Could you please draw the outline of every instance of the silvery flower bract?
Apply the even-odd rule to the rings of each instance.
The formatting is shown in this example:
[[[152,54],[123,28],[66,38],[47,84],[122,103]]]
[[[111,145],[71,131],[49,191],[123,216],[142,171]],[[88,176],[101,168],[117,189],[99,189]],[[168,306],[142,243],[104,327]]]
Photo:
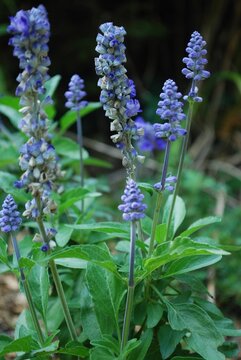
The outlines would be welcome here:
[[[126,76],[127,71],[123,64],[126,62],[124,39],[126,32],[123,27],[114,26],[112,22],[101,24],[100,29],[103,34],[98,33],[96,50],[100,55],[95,60],[96,73],[100,76],[98,83],[101,89],[100,102],[101,102],[106,113],[106,116],[113,120],[111,127],[112,132],[117,130],[118,134],[112,136],[112,140],[116,143],[121,142],[125,125],[129,120],[140,112],[140,106],[139,101],[135,99],[136,93],[134,82]]]
[[[144,195],[141,192],[136,183],[133,179],[128,179],[126,185],[124,192],[124,195],[122,195],[121,199],[124,203],[120,205],[117,208],[123,212],[123,219],[127,221],[136,221],[140,219],[145,217],[145,213],[144,213],[147,207],[146,204],[143,204]]]
[[[12,196],[8,194],[4,201],[2,206],[2,210],[0,212],[0,223],[1,231],[5,232],[9,232],[18,230],[22,220],[21,219],[20,213],[21,212],[17,211],[17,206]]]
[[[186,118],[185,114],[183,112],[183,103],[179,100],[182,96],[173,80],[170,79],[165,82],[163,87],[163,91],[160,95],[161,100],[158,104],[158,108],[156,112],[160,117],[162,121],[168,121],[161,124],[156,122],[153,126],[155,133],[156,137],[159,138],[166,139],[170,141],[175,141],[178,137],[186,135],[186,130],[181,127],[180,122]]]
[[[86,92],[82,90],[84,90],[84,80],[79,77],[79,75],[73,75],[70,80],[69,85],[68,91],[65,92],[65,96],[67,100],[65,104],[66,107],[74,111],[78,111],[88,105],[88,101],[82,100],[86,95]]]

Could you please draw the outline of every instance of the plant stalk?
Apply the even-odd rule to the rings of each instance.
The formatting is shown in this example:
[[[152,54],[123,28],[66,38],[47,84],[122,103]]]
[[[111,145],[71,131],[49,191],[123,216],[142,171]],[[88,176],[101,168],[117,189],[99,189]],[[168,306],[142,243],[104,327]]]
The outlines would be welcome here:
[[[41,345],[45,344],[44,343],[44,339],[42,331],[38,320],[36,311],[34,305],[30,289],[26,278],[23,269],[19,266],[19,261],[21,257],[19,249],[16,238],[12,232],[11,235],[11,239],[12,243],[15,253],[20,273],[20,277],[24,290],[29,307],[30,312],[33,322],[35,329],[39,339]]]
[[[193,106],[194,104],[192,100],[189,103],[189,107],[188,111],[186,127],[187,133],[183,138],[182,144],[181,153],[178,166],[177,176],[177,180],[175,188],[172,199],[172,202],[170,210],[168,217],[166,234],[165,241],[169,240],[168,239],[168,235],[170,230],[171,221],[175,205],[176,198],[178,193],[180,184],[181,176],[183,168],[184,160],[187,150],[188,143],[191,125],[191,123],[193,112]]]
[[[134,280],[134,276],[135,254],[135,249],[136,229],[136,225],[135,221],[131,221],[131,227],[130,248],[130,254],[129,271],[129,275],[128,288],[126,304],[125,311],[123,329],[122,333],[121,350],[123,351],[124,348],[127,343],[129,334],[130,324],[133,306],[134,292],[135,285]]]
[[[72,340],[78,341],[77,340],[77,336],[76,332],[70,313],[62,284],[59,275],[57,271],[57,268],[55,263],[54,260],[50,260],[49,265],[53,278],[58,295],[59,296],[63,311],[66,323]],[[40,216],[36,219],[39,229],[41,236],[45,243],[49,242],[46,232],[41,214],[41,208],[39,207],[40,203],[40,198],[36,198],[40,214]]]
[[[149,246],[148,257],[150,257],[154,249],[154,246],[156,229],[158,222],[159,216],[162,200],[162,193],[164,189],[165,185],[169,160],[170,151],[170,147],[171,145],[169,139],[166,146],[164,161],[163,165],[161,181],[161,187],[160,191],[158,191],[157,195],[155,208],[153,218],[151,233],[150,242]]]
[[[82,125],[82,121],[79,110],[78,112],[77,110],[77,140],[79,145],[80,157],[80,182],[82,189],[84,186],[84,172],[83,153],[83,136]],[[81,211],[85,210],[84,209],[84,199],[82,199],[81,202]]]

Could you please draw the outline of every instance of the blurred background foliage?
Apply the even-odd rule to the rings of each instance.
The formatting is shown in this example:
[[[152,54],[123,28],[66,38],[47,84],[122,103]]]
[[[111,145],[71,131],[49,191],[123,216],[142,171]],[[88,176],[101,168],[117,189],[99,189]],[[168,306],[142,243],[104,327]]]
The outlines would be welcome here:
[[[241,217],[241,165],[241,46],[241,1],[233,0],[171,0],[167,1],[155,0],[143,1],[133,0],[117,2],[91,0],[87,1],[68,0],[48,1],[0,0],[0,96],[13,95],[16,87],[16,78],[18,74],[18,64],[8,44],[9,35],[5,34],[9,16],[13,15],[20,9],[28,9],[41,3],[45,5],[48,12],[52,30],[50,46],[50,56],[52,63],[50,71],[51,76],[61,74],[62,78],[55,94],[56,120],[65,113],[64,102],[64,94],[71,76],[76,73],[84,78],[89,101],[98,101],[99,93],[94,66],[95,48],[96,44],[95,40],[100,23],[111,21],[116,25],[123,25],[126,30],[127,61],[128,76],[136,82],[137,95],[141,103],[145,120],[151,122],[159,121],[155,111],[163,82],[168,78],[174,78],[183,94],[187,92],[189,84],[181,73],[182,59],[185,55],[185,48],[191,33],[195,30],[199,31],[207,41],[209,63],[208,68],[213,76],[202,84],[201,91],[204,101],[201,106],[197,105],[192,127],[187,168],[183,176],[182,194],[188,205],[189,224],[197,218],[214,214],[224,216],[221,225],[210,230],[216,239],[228,245],[241,245],[240,221]],[[103,109],[99,109],[84,119],[85,144],[97,157],[113,162],[113,169],[104,169],[112,188],[117,189],[124,176],[121,170],[121,163],[109,140],[109,120],[104,117]],[[208,281],[215,284],[217,301],[238,318],[241,313],[241,280],[240,251],[236,251],[231,257],[226,257],[215,268],[215,273],[210,275]],[[145,181],[158,175],[156,159],[162,161],[162,155],[158,155],[148,161],[145,169],[141,171],[141,176]],[[173,151],[173,161],[172,166],[174,171],[180,148],[175,147]],[[89,167],[91,176],[97,176],[104,171]],[[110,201],[119,202],[119,194]],[[72,133],[76,131],[73,126]]]

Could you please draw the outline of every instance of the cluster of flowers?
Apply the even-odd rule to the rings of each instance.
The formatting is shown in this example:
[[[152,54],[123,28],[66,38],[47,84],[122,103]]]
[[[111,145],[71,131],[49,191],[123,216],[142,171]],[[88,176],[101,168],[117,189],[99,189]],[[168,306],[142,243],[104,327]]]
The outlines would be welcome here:
[[[26,11],[21,10],[12,18],[8,28],[8,32],[13,35],[9,42],[14,48],[14,55],[19,59],[20,69],[24,70],[19,75],[17,79],[19,83],[15,95],[20,96],[21,112],[23,116],[19,126],[22,131],[29,137],[28,141],[24,144],[20,150],[20,167],[24,172],[20,180],[15,183],[16,188],[24,188],[34,196],[33,200],[27,202],[26,207],[25,216],[35,218],[39,215],[40,210],[37,203],[36,198],[40,198],[41,212],[48,213],[55,211],[56,207],[54,202],[49,197],[50,192],[55,186],[55,180],[62,175],[57,160],[55,150],[51,142],[51,137],[48,131],[47,116],[42,107],[52,99],[43,95],[46,91],[44,84],[48,78],[48,66],[51,64],[48,56],[48,44],[50,33],[50,27],[45,8],[41,5],[36,8]],[[42,95],[43,100],[40,100],[40,95]]]
[[[126,61],[124,39],[126,32],[123,27],[114,26],[112,22],[101,24],[100,29],[103,34],[98,33],[96,50],[100,55],[95,60],[96,73],[100,76],[98,83],[101,89],[100,102],[102,103],[106,116],[112,120],[110,128],[112,132],[116,130],[117,134],[111,136],[112,141],[123,151],[123,165],[127,168],[133,168],[133,158],[137,158],[141,162],[143,157],[138,157],[137,153],[134,149],[131,143],[132,139],[143,134],[143,129],[137,128],[132,118],[141,111],[139,102],[136,98],[136,89],[133,81],[126,76],[127,69],[123,65]]]
[[[67,100],[65,104],[65,106],[73,111],[77,111],[77,112],[88,105],[88,101],[84,100],[81,100],[86,96],[86,92],[82,89],[84,89],[84,80],[78,75],[76,74],[71,77],[68,87],[68,91],[65,92],[65,96]]]

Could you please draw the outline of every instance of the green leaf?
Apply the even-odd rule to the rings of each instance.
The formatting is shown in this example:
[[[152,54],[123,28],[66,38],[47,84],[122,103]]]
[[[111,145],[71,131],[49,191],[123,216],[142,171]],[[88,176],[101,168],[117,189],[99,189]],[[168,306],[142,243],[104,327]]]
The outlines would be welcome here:
[[[165,360],[166,359],[174,352],[176,347],[183,337],[185,335],[186,331],[184,330],[180,331],[176,330],[173,330],[169,325],[163,325],[159,328],[158,333],[158,339],[160,347],[160,351],[163,359]]]
[[[56,75],[52,77],[45,83],[46,93],[45,92],[44,97],[50,96],[51,97],[53,96],[58,86],[61,79],[61,77],[60,75]]]
[[[158,324],[162,317],[163,313],[163,308],[161,304],[157,303],[148,303],[147,308],[147,328],[152,328],[156,326]]]
[[[90,351],[90,360],[117,360],[119,359],[112,354],[114,353],[112,353],[106,349],[100,348],[95,348]]]
[[[164,224],[161,224],[157,225],[156,229],[156,233],[155,237],[158,244],[159,242],[159,244],[164,242],[166,237],[167,226],[164,222]]]
[[[66,225],[64,224],[60,224],[58,231],[55,237],[56,243],[57,241],[58,246],[63,247],[68,243],[71,237],[73,230],[72,228],[64,226]]]
[[[47,315],[47,324],[48,330],[52,332],[58,329],[59,329],[60,326],[64,319],[64,316],[60,300],[59,298],[52,298],[50,302],[49,300]]]
[[[186,341],[192,350],[196,352],[200,355],[207,360],[225,360],[224,355],[218,351],[218,347],[224,342],[224,338],[216,328],[214,323],[205,311],[196,305],[190,303],[176,304],[165,301],[167,306],[168,312],[168,319],[171,327],[174,330],[182,331],[185,330],[190,332],[190,334],[186,334]]]
[[[169,270],[168,274],[173,273],[171,274],[181,273],[179,269],[183,269],[185,265],[185,261],[182,267],[183,259],[190,256],[205,255],[227,255],[228,253],[221,249],[210,245],[209,244],[196,242],[188,238],[177,237],[174,241],[165,243],[158,245],[154,253],[153,257],[149,258],[144,261],[144,267],[148,274],[155,270],[161,266],[171,262],[175,260],[180,260],[180,264],[178,264],[178,271]],[[165,271],[165,276],[167,273]],[[175,267],[175,263],[173,266]]]
[[[11,174],[6,172],[0,171],[0,188],[7,194],[12,194],[15,199],[20,201],[25,202],[27,201],[29,197],[24,192],[17,189],[13,187],[14,182],[18,179],[13,175]]]
[[[144,183],[140,182],[142,183],[138,183],[138,187],[143,191],[143,190],[147,192],[152,196],[154,191],[153,186],[148,183]]]
[[[76,112],[74,111],[68,110],[60,119],[60,127],[61,129],[60,134],[62,134],[71,126],[76,122]],[[80,116],[83,117],[97,109],[101,107],[101,104],[98,102],[89,102],[87,106],[80,110]]]
[[[10,353],[14,352],[18,352],[22,351],[24,352],[28,352],[32,350],[36,349],[36,342],[34,341],[33,340],[31,336],[27,336],[16,340],[14,340],[6,345],[5,347],[0,350],[0,356]]]
[[[73,355],[77,356],[86,357],[87,357],[89,353],[89,349],[88,349],[80,343],[76,341],[72,341],[68,343],[67,343],[65,347],[66,348],[60,348],[57,352],[57,353]]]
[[[62,155],[68,158],[72,161],[73,160],[79,160],[80,158],[80,152],[78,143],[74,141],[69,138],[65,137],[55,137],[53,140],[53,144],[56,150],[56,152],[58,155]],[[87,157],[88,159],[88,154],[86,150],[84,149],[82,149],[83,157],[84,161]]]
[[[55,259],[74,258],[81,259],[97,264],[102,267],[109,270],[109,271],[114,273],[115,275],[120,277],[116,269],[116,265],[113,260],[105,243],[101,245],[79,245],[68,247],[64,249],[57,252],[57,251],[45,258],[45,261],[51,259]]]
[[[21,115],[18,110],[15,109],[10,106],[2,104],[0,104],[0,113],[1,113],[7,117],[10,121],[12,125],[16,128],[18,128],[19,123],[21,119]]]
[[[0,336],[0,352],[10,343],[14,340],[10,337],[2,334]]]
[[[107,334],[112,335],[114,331],[120,332],[119,328],[118,319],[119,309],[121,301],[125,292],[124,286],[121,280],[108,271],[94,264],[89,263],[87,267],[86,277],[88,286],[94,305],[94,309],[101,331],[103,335]]]
[[[115,354],[117,355],[119,354],[120,346],[119,342],[112,336],[108,335],[105,335],[101,337],[102,338],[97,340],[93,340],[92,339],[91,344],[96,347],[100,347],[105,349],[110,350]]]
[[[145,216],[144,219],[142,219],[141,223],[143,232],[144,232],[148,235],[152,234],[151,233],[152,226],[152,222],[153,222],[151,218],[147,216]]]
[[[209,266],[214,264],[222,259],[222,255],[215,255],[197,256],[193,255],[195,256],[190,256],[173,262],[165,268],[165,273],[160,277],[163,278],[186,273],[199,269]]]
[[[92,157],[88,157],[88,158],[84,160],[84,165],[89,166],[94,166],[103,168],[107,168],[108,169],[113,168],[113,165],[111,163],[101,159],[99,159]]]
[[[134,339],[129,340],[123,350],[123,357],[125,358],[137,348],[138,348],[141,343],[141,341],[136,339],[137,338],[132,338]]]
[[[190,356],[192,357],[188,356],[183,357],[181,356],[176,356],[171,359],[172,360],[199,360],[204,359],[200,357],[196,357]]]
[[[0,237],[0,262],[4,263],[4,264],[8,265],[9,261],[8,260],[7,248],[7,244],[5,240]]]
[[[189,226],[187,230],[184,231],[179,235],[183,237],[188,236],[202,228],[208,225],[215,223],[221,222],[221,218],[219,217],[210,216],[210,217],[203,218],[198,220]]]
[[[112,233],[122,233],[129,234],[129,226],[125,224],[116,222],[98,222],[100,223],[95,223],[71,225],[65,225],[71,227],[74,229],[85,230],[95,231],[97,232]]]
[[[141,335],[140,339],[141,343],[128,357],[128,360],[144,360],[152,341],[153,336],[153,332],[152,329],[148,329]]]
[[[28,280],[32,297],[33,299],[34,304],[37,309],[46,321],[46,316],[48,303],[49,285],[49,281],[48,272],[47,268],[44,267],[37,264],[36,265],[32,267],[28,276]]]
[[[177,196],[176,199],[174,208],[171,220],[169,232],[170,239],[172,239],[174,236],[177,230],[182,223],[185,217],[186,213],[185,203],[184,202],[181,197]],[[174,195],[170,195],[168,198],[166,203],[164,207],[163,218],[163,223],[167,223],[170,210],[172,202],[173,196]]]
[[[34,359],[42,359],[42,360],[46,359],[46,356],[55,353],[58,348],[59,344],[59,341],[54,341],[52,343],[42,347],[40,349],[34,350],[32,351],[19,356],[17,356],[15,360],[28,360],[33,358]]]
[[[70,268],[82,269],[86,269],[87,265],[87,261],[86,260],[71,258],[65,258],[63,259],[56,259],[55,262],[58,265]]]
[[[61,203],[59,206],[59,214],[61,214],[65,211],[67,210],[74,204],[82,199],[89,197],[97,197],[101,195],[101,194],[96,192],[92,192],[87,189],[80,187],[76,187],[75,189],[71,189],[66,191],[62,196],[61,199]]]

